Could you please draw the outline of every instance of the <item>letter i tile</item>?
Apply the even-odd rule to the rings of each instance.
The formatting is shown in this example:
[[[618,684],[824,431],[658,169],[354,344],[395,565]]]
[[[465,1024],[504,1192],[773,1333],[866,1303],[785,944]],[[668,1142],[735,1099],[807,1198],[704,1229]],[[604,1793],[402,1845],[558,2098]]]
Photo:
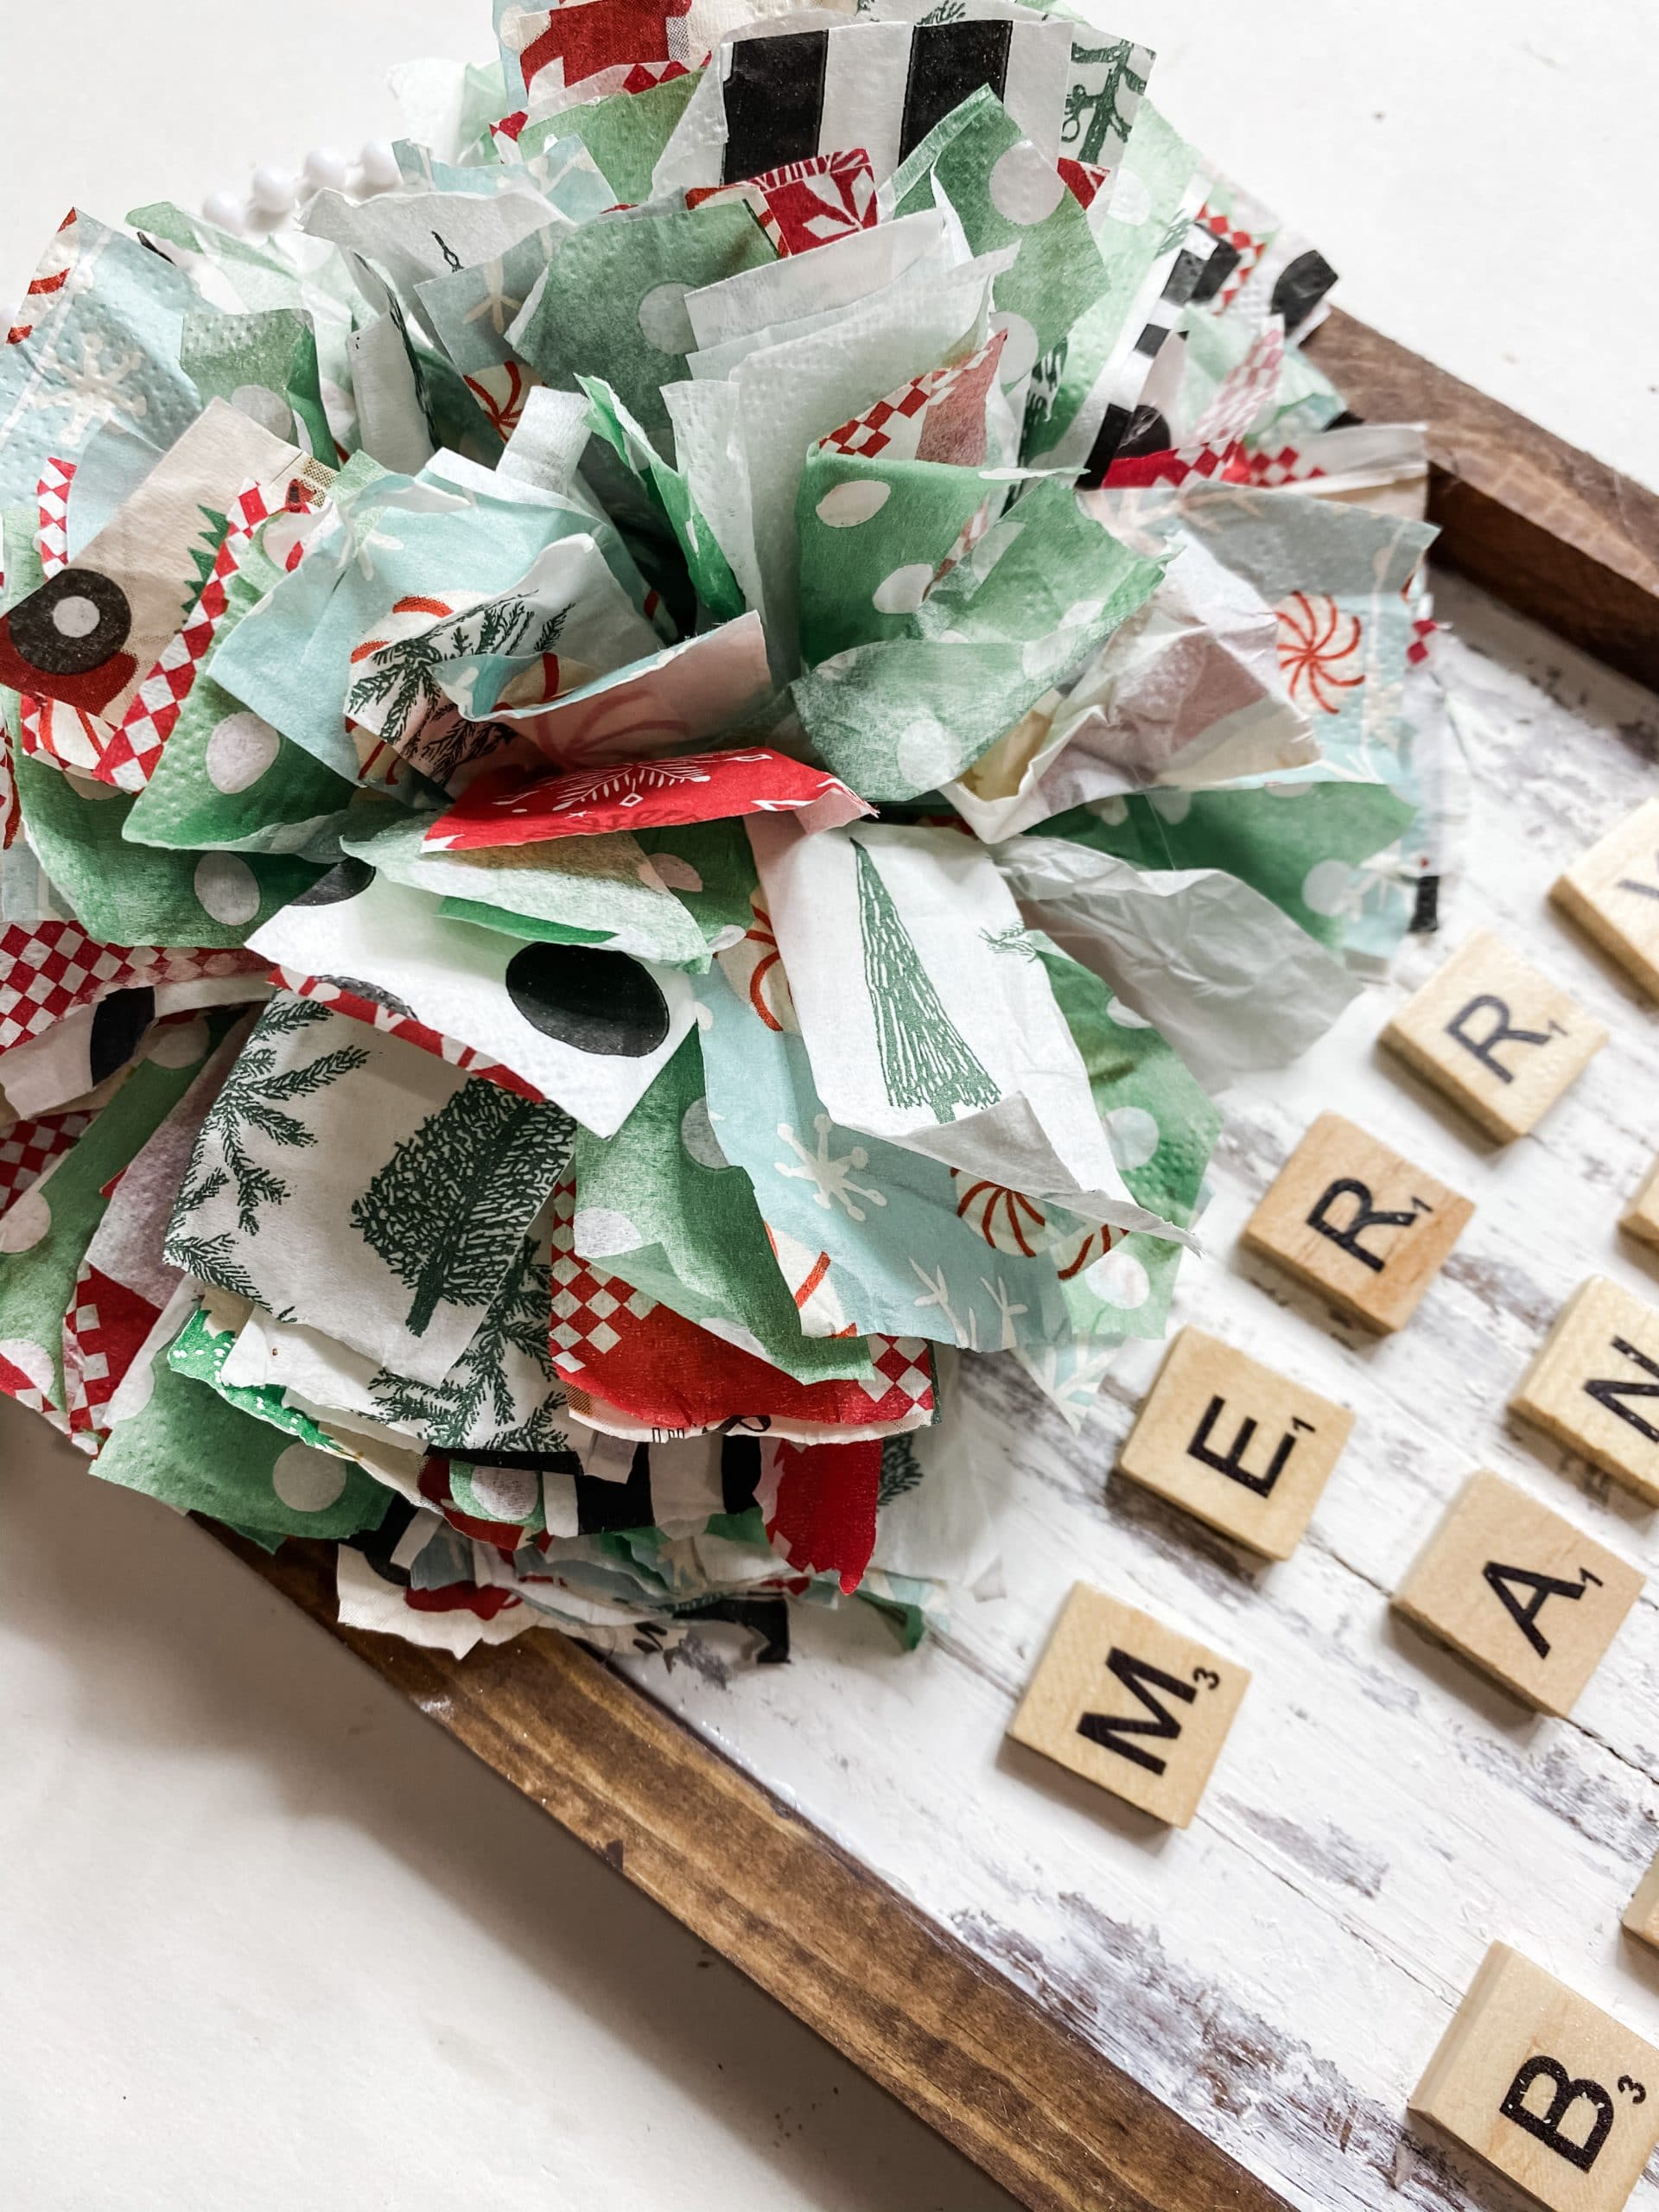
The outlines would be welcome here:
[[[1344,1118],[1325,1112],[1313,1123],[1242,1232],[1245,1246],[1274,1260],[1365,1325],[1382,1333],[1397,1330],[1408,1319],[1475,1211],[1471,1203]]]
[[[1477,2155],[1553,2212],[1618,2212],[1625,2204],[1659,2137],[1659,2051],[1508,1946],[1492,1945],[1410,2100],[1409,2111]]]
[[[1607,1040],[1607,1029],[1493,933],[1477,934],[1402,1007],[1382,1033],[1383,1040],[1500,1142],[1527,1135]]]
[[[1250,1678],[1248,1670],[1154,1618],[1080,1583],[1073,1588],[1007,1732],[1011,1738],[1176,1827],[1189,1826]]]

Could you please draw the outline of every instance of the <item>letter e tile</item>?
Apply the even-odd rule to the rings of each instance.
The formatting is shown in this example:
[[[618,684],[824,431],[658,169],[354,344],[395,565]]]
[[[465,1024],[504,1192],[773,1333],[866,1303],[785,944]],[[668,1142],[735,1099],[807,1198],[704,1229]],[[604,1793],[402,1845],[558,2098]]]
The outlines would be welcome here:
[[[1176,1337],[1118,1459],[1122,1472],[1236,1540],[1268,1558],[1287,1559],[1300,1541],[1332,1468],[1353,1427],[1352,1413],[1200,1330],[1188,1326]]]

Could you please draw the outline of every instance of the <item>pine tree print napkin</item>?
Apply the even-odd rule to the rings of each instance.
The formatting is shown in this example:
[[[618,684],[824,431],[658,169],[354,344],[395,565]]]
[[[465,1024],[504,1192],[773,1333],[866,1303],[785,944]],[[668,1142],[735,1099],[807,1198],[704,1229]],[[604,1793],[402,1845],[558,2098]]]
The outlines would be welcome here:
[[[315,1328],[421,1382],[439,1383],[469,1342],[518,1252],[528,1225],[568,1161],[574,1130],[568,1114],[528,1101],[311,1001],[280,994],[265,1012],[207,1118],[168,1227],[167,1256],[196,1278]]]
[[[496,8],[499,63],[420,73],[423,134],[398,141],[379,189],[303,189],[294,225],[229,224],[155,202],[118,231],[78,213],[49,241],[0,363],[0,1388],[54,1423],[99,1475],[274,1547],[296,1533],[334,1542],[342,1619],[460,1652],[542,1627],[633,1653],[718,1636],[779,1663],[797,1604],[873,1606],[906,1649],[997,1578],[997,1519],[1023,1473],[984,1452],[988,1398],[1082,1427],[1103,1380],[1204,1299],[1206,1170],[1221,1120],[1204,1086],[1304,1050],[1433,912],[1451,824],[1416,431],[1356,423],[1301,347],[1335,280],[1325,257],[1186,142],[1148,95],[1153,54],[1051,0],[869,0],[834,18],[785,0],[592,0],[582,8]]]

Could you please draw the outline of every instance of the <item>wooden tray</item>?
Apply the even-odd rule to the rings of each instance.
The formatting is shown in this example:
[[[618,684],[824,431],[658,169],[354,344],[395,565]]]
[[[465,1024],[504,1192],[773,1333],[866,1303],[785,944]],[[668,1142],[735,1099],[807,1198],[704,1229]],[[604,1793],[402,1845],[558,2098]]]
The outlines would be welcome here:
[[[1627,2016],[1643,1997],[1617,1920],[1659,1832],[1659,1613],[1644,1600],[1573,1723],[1536,1723],[1388,1620],[1385,1596],[1446,1499],[1475,1464],[1514,1470],[1629,1554],[1643,1550],[1646,1516],[1561,1459],[1503,1429],[1503,1397],[1558,1302],[1592,1268],[1643,1281],[1611,1225],[1659,1132],[1656,1027],[1611,968],[1544,912],[1541,892],[1562,861],[1646,791],[1659,724],[1638,694],[1598,712],[1616,731],[1549,715],[1548,702],[1479,654],[1456,671],[1495,712],[1490,756],[1476,763],[1491,823],[1452,925],[1502,928],[1614,1022],[1615,1041],[1534,1141],[1499,1157],[1370,1047],[1400,992],[1378,993],[1299,1070],[1230,1095],[1199,1313],[1208,1325],[1357,1408],[1360,1427],[1303,1551],[1265,1578],[1177,1513],[1104,1478],[1145,1377],[1116,1380],[1081,1440],[1027,1401],[986,1403],[1021,1467],[1007,1503],[1010,1604],[904,1661],[876,1623],[804,1620],[797,1667],[728,1681],[719,1665],[607,1667],[559,1637],[539,1634],[460,1662],[335,1624],[326,1552],[295,1543],[273,1560],[215,1530],[232,1549],[541,1807],[1032,2207],[1109,2212],[1440,2211],[1501,2200],[1404,2130],[1404,2095],[1490,1937],[1506,1936]],[[1630,676],[1659,686],[1659,499],[1344,316],[1332,317],[1313,349],[1360,415],[1428,423],[1442,562]],[[1014,1700],[1073,1572],[1145,1602],[1253,1665],[1258,1679],[1195,1829],[1174,1839],[1037,1760],[999,1747]],[[1382,1352],[1231,1249],[1233,1230],[1334,1083],[1348,1110],[1474,1198],[1483,1211],[1410,1331]],[[1465,594],[1452,607],[1464,624],[1503,632],[1505,620]],[[1402,962],[1414,985],[1440,956],[1420,942]],[[1329,1982],[1325,2027],[1307,2017],[1306,1993]]]

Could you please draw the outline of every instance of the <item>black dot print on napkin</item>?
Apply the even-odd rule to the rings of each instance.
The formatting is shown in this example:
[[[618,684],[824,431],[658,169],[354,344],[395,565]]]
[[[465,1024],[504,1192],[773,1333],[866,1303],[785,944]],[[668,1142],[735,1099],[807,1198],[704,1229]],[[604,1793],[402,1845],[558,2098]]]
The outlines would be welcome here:
[[[639,1058],[650,1056],[664,1040],[671,1027],[667,1002],[657,982],[641,964],[623,953],[538,942],[526,946],[510,961],[503,980],[512,1004],[524,1020],[543,1035],[584,1053],[604,1057]]]

